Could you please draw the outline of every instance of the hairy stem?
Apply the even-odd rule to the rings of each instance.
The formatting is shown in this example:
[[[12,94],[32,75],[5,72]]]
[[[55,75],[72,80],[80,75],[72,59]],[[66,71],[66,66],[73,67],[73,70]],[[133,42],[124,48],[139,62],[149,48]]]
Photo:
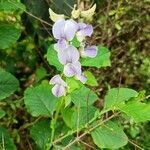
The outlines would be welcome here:
[[[55,134],[55,128],[59,113],[61,109],[63,103],[63,99],[61,99],[58,103],[58,108],[57,106],[56,112],[53,119],[52,120],[50,126],[51,130],[51,134],[50,143],[48,144],[47,149],[47,150],[51,149],[49,148],[52,147]]]

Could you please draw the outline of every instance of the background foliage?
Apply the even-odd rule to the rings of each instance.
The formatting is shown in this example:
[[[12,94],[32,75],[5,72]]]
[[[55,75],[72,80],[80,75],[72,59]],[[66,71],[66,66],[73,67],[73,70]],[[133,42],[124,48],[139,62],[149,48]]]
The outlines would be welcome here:
[[[0,0],[0,66],[4,69],[0,69],[0,135],[4,135],[0,139],[0,149],[3,149],[3,141],[7,141],[5,148],[9,150],[20,149],[24,150],[29,149],[41,149],[45,148],[46,144],[49,140],[49,132],[47,123],[51,121],[46,119],[55,109],[56,102],[49,102],[49,99],[53,99],[51,94],[46,95],[49,88],[47,82],[57,71],[55,68],[56,65],[61,71],[61,66],[56,63],[56,61],[49,60],[50,56],[54,58],[51,52],[52,47],[50,45],[54,42],[52,38],[51,31],[52,23],[49,18],[48,9],[50,7],[56,12],[63,13],[69,15],[74,4],[78,2],[74,0],[31,0],[21,0],[21,4],[19,0]],[[99,68],[101,66],[110,66],[109,62],[106,64],[96,64],[98,68],[94,68],[88,67],[83,60],[82,64],[85,64],[85,68],[92,72],[98,80],[97,83],[94,79],[88,82],[93,86],[97,86],[92,88],[97,94],[91,99],[91,103],[95,103],[97,109],[101,109],[102,107],[109,108],[115,104],[106,102],[110,98],[112,93],[115,94],[118,90],[112,87],[128,87],[134,89],[133,91],[128,91],[129,94],[127,98],[123,91],[128,89],[121,88],[121,96],[120,100],[125,100],[137,94],[137,91],[142,91],[139,96],[140,100],[144,95],[144,89],[149,96],[150,88],[150,66],[149,43],[149,27],[148,23],[149,19],[149,0],[137,0],[132,1],[122,0],[107,1],[101,0],[89,1],[91,0],[82,0],[79,7],[87,9],[95,2],[97,5],[96,15],[91,23],[94,27],[95,32],[93,38],[88,40],[91,43],[100,45],[104,52],[110,50],[111,54],[111,67]],[[125,106],[121,105],[114,109],[121,110],[128,116],[133,115],[129,122],[124,119],[120,120],[130,140],[129,144],[120,149],[134,149],[139,146],[145,149],[150,149],[150,145],[149,122],[141,123],[144,120],[149,120],[145,117],[139,119],[140,114],[145,114],[145,116],[150,116],[144,103],[138,102],[132,99]],[[107,125],[97,129],[91,133],[95,140],[91,142],[90,137],[86,136],[84,141],[95,147],[99,145],[105,148],[117,148],[121,145],[123,146],[127,141],[126,136],[117,122],[110,121],[105,124]],[[75,119],[78,115],[75,110],[69,110],[65,109],[61,114],[66,125],[65,127],[61,120],[57,126],[57,135],[67,133],[68,129],[76,127]],[[107,126],[118,132],[115,138],[107,144],[104,139],[98,140],[103,134],[107,140],[114,133],[108,130]],[[83,109],[79,110],[81,114],[85,114],[80,123],[80,127],[86,123],[87,114],[86,112],[85,103],[81,103]],[[79,104],[78,97],[79,93],[74,91],[71,96],[75,105]],[[94,116],[95,107],[89,107],[89,119]],[[80,93],[82,93],[81,97],[85,98],[87,89],[82,86]],[[72,134],[66,138],[61,143],[65,145],[70,141]],[[31,96],[33,100],[39,98],[39,101],[33,105],[31,102]],[[83,144],[80,149],[93,149]],[[121,135],[125,140],[122,141],[116,137]],[[98,94],[100,102],[95,102]],[[73,114],[71,119],[65,114]],[[111,145],[115,141],[118,145]],[[26,89],[32,85],[37,86]],[[63,127],[63,133],[59,130]],[[74,145],[71,149],[77,149]],[[66,103],[70,100],[68,96]],[[85,72],[90,76],[90,72]],[[42,95],[37,95],[41,91]],[[35,109],[35,104],[39,109]],[[136,105],[137,110],[133,110]],[[133,123],[134,120],[139,123]],[[79,86],[76,82],[74,85]],[[145,100],[148,102],[149,97]],[[111,88],[107,94],[105,93]],[[42,81],[41,85],[38,84]],[[139,112],[137,115],[135,112]],[[108,48],[103,48],[103,46]]]

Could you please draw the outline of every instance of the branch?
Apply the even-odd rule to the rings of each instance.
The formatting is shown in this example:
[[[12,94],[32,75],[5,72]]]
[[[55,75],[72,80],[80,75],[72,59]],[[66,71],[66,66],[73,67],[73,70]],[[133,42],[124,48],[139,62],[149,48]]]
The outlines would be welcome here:
[[[114,114],[108,118],[104,120],[95,126],[91,128],[87,131],[86,131],[78,137],[73,141],[67,145],[67,146],[62,149],[65,150],[66,150],[71,146],[77,142],[80,141],[81,137],[82,138],[91,132],[95,129],[99,127],[99,126],[113,118],[119,114],[117,113],[118,114]]]

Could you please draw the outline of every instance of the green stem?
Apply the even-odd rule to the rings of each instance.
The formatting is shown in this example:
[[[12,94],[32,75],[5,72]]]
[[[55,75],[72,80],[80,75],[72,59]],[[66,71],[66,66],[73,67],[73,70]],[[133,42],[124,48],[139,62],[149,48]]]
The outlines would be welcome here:
[[[58,117],[60,111],[63,103],[63,97],[58,103],[58,104],[55,115],[51,122],[50,127],[52,131],[51,130],[51,134],[50,145],[48,146],[48,150],[51,148],[49,147],[52,147],[55,133],[55,127]]]
[[[89,124],[93,123],[93,122],[101,116],[109,110],[105,110],[101,112],[100,113],[98,116],[93,117],[90,121],[80,128],[79,127],[78,132],[82,130],[87,128]],[[77,129],[70,131],[66,134],[58,139],[57,138],[54,142],[53,140],[53,145],[56,144],[67,137],[77,132]]]

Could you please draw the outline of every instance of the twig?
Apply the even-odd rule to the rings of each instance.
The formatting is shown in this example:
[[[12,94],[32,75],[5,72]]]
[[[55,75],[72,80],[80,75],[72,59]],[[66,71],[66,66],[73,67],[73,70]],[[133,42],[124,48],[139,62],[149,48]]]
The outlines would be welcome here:
[[[42,22],[47,25],[52,26],[51,24],[36,16],[25,10],[18,6],[14,3],[11,1],[7,1],[12,4],[23,11],[30,16],[36,19],[41,22]]]
[[[42,62],[43,61],[44,66],[50,73],[52,70],[52,69],[45,58],[44,58],[40,48],[36,47],[35,48],[35,49],[38,55],[39,55],[39,60],[40,58]]]
[[[30,142],[28,138],[26,139],[29,146],[30,150],[33,150],[32,145],[31,146]]]
[[[61,141],[67,137],[77,132],[77,130],[72,130],[74,131],[70,131],[66,134],[54,141],[53,140],[53,145]],[[93,123],[94,121],[100,117],[101,116],[96,116],[90,120],[87,124],[84,124],[86,125],[82,127],[81,126],[80,131],[84,129],[85,128],[87,128],[89,124]],[[103,111],[99,114],[102,115],[108,111],[109,110],[104,110],[106,111]]]
[[[115,114],[104,120],[95,126],[91,128],[87,131],[86,131],[73,141],[63,148],[63,150],[66,150],[71,146],[77,142],[82,138],[88,134],[101,125],[109,120],[113,118],[117,115],[119,115],[117,114],[119,113]]]
[[[129,143],[130,143],[141,150],[145,150],[144,149],[132,141],[128,139]]]
[[[32,122],[31,123],[27,123],[20,127],[18,130],[19,131],[23,130],[31,126],[32,126],[42,118],[43,117],[40,117],[38,118]]]
[[[42,25],[47,32],[50,36],[51,38],[52,36],[52,35],[48,30],[46,26],[45,27],[44,23],[41,22]]]
[[[86,146],[95,150],[96,150],[96,148],[83,141],[81,140],[78,141],[80,142]]]

